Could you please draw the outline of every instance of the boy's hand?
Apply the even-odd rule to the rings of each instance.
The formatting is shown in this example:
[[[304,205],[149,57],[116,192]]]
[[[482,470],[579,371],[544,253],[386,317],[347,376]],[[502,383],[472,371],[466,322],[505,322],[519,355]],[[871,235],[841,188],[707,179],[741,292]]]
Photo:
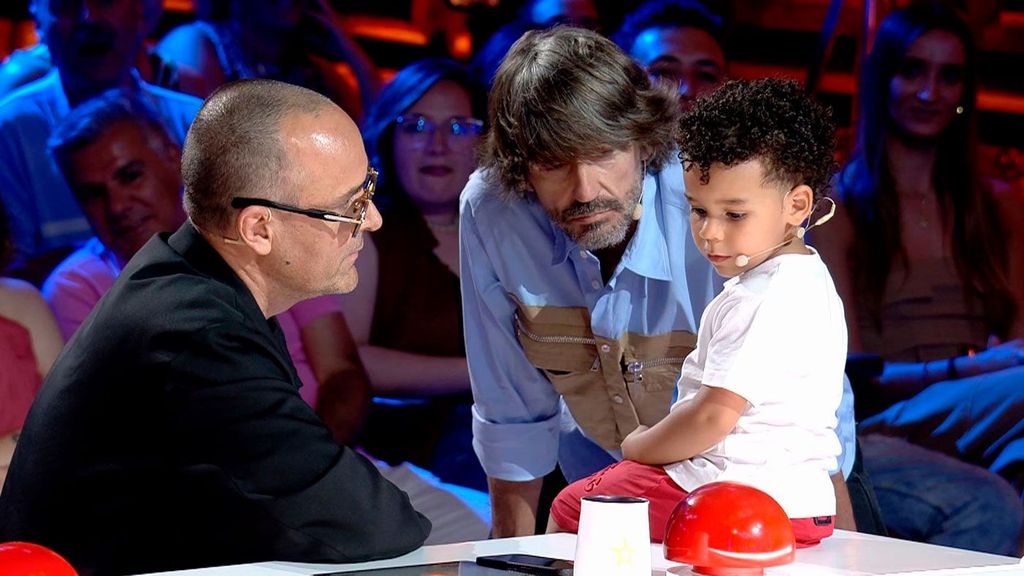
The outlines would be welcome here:
[[[623,458],[654,466],[667,465],[693,457],[720,442],[732,431],[742,414],[750,406],[746,399],[731,391],[721,388],[702,386],[694,397],[671,410],[667,416],[649,429],[642,425],[628,435],[622,443]]]

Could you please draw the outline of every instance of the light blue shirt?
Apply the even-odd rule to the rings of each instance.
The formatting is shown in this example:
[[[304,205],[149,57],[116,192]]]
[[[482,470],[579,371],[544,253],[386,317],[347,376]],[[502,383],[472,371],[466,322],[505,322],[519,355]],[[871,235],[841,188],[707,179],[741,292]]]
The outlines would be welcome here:
[[[644,213],[620,263],[606,285],[602,280],[599,262],[593,254],[581,248],[554,224],[534,196],[510,199],[479,170],[472,175],[461,197],[460,248],[463,309],[467,357],[475,403],[473,409],[474,448],[488,476],[509,481],[525,481],[541,477],[552,470],[561,455],[563,470],[579,471],[570,480],[620,458],[622,453],[605,451],[580,434],[550,380],[528,360],[518,340],[513,319],[518,302],[530,306],[587,307],[594,335],[615,339],[627,331],[653,336],[678,329],[696,333],[701,314],[723,283],[693,243],[689,222],[689,207],[685,198],[681,164],[674,157],[659,173],[647,173],[643,187]],[[851,389],[845,385],[837,432],[845,451],[839,459],[845,477],[852,467],[854,428]],[[559,452],[560,437],[580,439],[590,445]]]
[[[534,197],[508,199],[479,171],[470,178],[461,200],[461,279],[467,355],[475,403],[473,410],[474,447],[488,476],[521,482],[540,477],[553,469],[558,456],[561,398],[547,378],[527,358],[516,336],[513,317],[518,302],[527,306],[584,307],[589,311],[593,335],[617,340],[626,331],[644,335],[658,335],[681,330],[696,333],[700,315],[722,284],[691,238],[680,162],[673,158],[660,173],[646,175],[643,187],[643,214],[621,260],[607,284],[603,282],[598,257],[580,247],[555,225]]]
[[[41,78],[19,88],[0,101],[0,193],[9,218],[17,260],[22,261],[60,247],[81,243],[91,237],[92,232],[75,198],[48,153],[47,142],[54,128],[71,110],[57,71],[53,70]],[[170,132],[179,142],[183,142],[186,132],[202,102],[198,98],[139,82],[140,91],[165,121]]]

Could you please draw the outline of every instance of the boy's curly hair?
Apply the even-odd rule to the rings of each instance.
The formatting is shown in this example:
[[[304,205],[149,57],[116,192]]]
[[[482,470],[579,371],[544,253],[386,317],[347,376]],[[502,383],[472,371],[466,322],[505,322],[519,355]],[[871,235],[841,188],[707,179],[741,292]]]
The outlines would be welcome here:
[[[716,163],[731,167],[756,158],[764,167],[766,182],[775,182],[792,187],[806,183],[813,191],[815,201],[826,196],[833,175],[838,167],[834,157],[834,127],[830,110],[806,95],[800,82],[780,79],[762,79],[752,81],[734,80],[728,82],[707,97],[699,99],[680,122],[679,150],[685,169],[699,168],[702,183],[708,183],[710,166]]]

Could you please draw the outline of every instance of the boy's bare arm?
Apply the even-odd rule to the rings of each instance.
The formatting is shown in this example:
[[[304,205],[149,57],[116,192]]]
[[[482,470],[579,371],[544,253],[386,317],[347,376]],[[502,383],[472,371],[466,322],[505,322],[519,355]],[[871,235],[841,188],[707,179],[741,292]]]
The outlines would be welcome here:
[[[741,415],[749,406],[746,399],[728,390],[703,385],[693,399],[671,411],[667,417],[650,428],[639,427],[622,442],[623,458],[650,465],[663,465],[685,460],[697,455],[719,442],[732,431]]]

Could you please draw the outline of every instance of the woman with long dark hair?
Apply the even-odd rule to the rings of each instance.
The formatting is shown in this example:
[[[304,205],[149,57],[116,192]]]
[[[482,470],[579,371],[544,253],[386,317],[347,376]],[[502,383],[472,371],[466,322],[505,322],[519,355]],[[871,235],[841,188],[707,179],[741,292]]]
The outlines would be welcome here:
[[[363,133],[370,162],[379,169],[378,191],[374,198],[387,224],[377,232],[364,237],[366,244],[357,263],[360,280],[356,289],[341,302],[375,395],[392,397],[393,403],[376,402],[366,426],[363,443],[374,455],[389,461],[408,460],[429,469],[446,481],[486,490],[483,472],[471,448],[469,375],[465,357],[459,284],[458,231],[459,196],[476,164],[476,148],[483,129],[484,97],[461,64],[445,59],[424,59],[406,67],[385,87],[364,121]],[[393,422],[401,422],[403,430],[399,434]]]
[[[995,471],[1014,483],[1019,492],[1024,484],[1024,442],[1019,418],[1024,411],[1024,325],[1020,311],[1024,298],[1024,268],[1018,255],[1024,250],[1024,213],[1012,190],[982,180],[976,168],[976,54],[970,30],[954,11],[942,4],[920,3],[892,12],[880,25],[872,52],[862,71],[857,150],[836,181],[844,214],[830,232],[817,239],[823,255],[829,260],[847,309],[851,350],[879,354],[886,362],[879,389],[889,407],[862,420],[861,431],[897,436]]]

